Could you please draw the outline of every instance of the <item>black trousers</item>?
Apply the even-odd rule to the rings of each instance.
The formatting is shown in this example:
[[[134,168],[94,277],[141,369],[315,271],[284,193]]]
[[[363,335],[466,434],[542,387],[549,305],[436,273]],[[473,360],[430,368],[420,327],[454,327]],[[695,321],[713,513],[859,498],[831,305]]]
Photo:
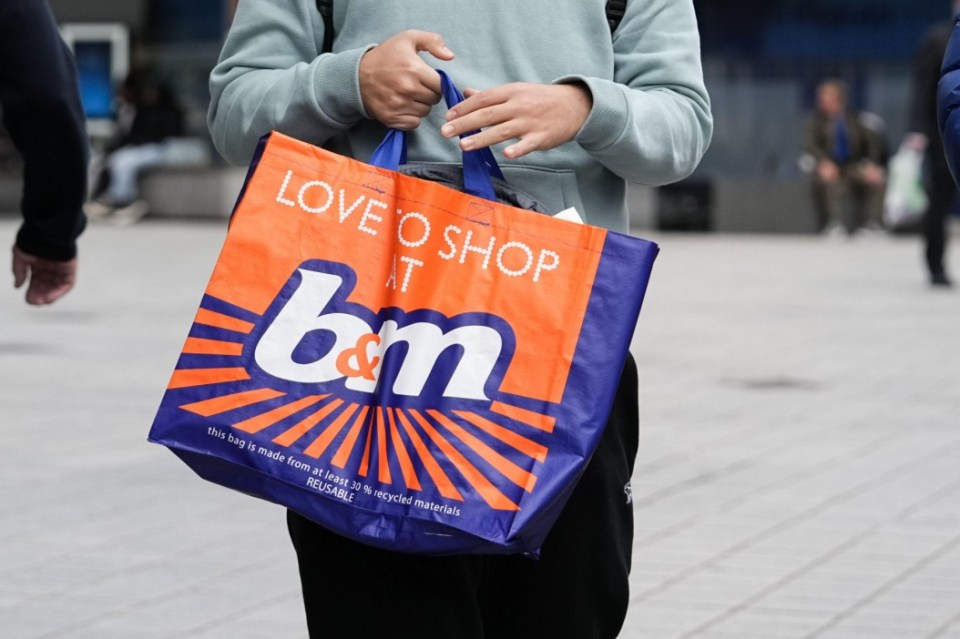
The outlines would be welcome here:
[[[931,166],[928,191],[929,199],[929,205],[923,219],[924,255],[928,271],[932,275],[945,275],[944,257],[947,243],[946,227],[950,208],[956,193],[956,187],[948,168],[941,149],[938,158],[930,162]]]
[[[298,559],[310,638],[317,639],[612,639],[618,635],[626,615],[633,532],[633,510],[629,484],[638,446],[637,369],[632,357],[627,359],[611,415],[594,457],[546,541],[539,561],[520,556],[474,556],[428,557],[396,553],[369,547],[339,536],[290,511],[288,525]]]

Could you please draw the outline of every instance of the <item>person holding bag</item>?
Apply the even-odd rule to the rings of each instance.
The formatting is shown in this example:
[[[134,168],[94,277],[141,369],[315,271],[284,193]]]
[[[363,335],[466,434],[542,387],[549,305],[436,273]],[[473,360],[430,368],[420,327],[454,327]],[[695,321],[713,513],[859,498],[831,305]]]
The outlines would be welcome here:
[[[690,0],[631,0],[612,34],[601,2],[539,0],[458,5],[430,0],[387,3],[364,0],[335,0],[330,30],[312,0],[242,0],[211,81],[210,128],[217,148],[231,163],[248,164],[262,136],[273,130],[366,161],[390,127],[411,132],[407,152],[411,162],[457,166],[462,151],[494,147],[508,184],[536,198],[550,213],[576,207],[587,223],[626,232],[625,182],[656,185],[678,180],[692,172],[707,148],[712,130],[709,102],[703,83],[695,14]],[[522,556],[462,555],[427,557],[374,548],[341,537],[291,511],[287,519],[299,562],[310,637],[507,638],[605,638],[618,636],[626,613],[632,538],[631,478],[638,440],[637,367],[628,359],[605,431],[586,471],[543,546],[539,561]],[[437,66],[467,88],[465,100],[451,109],[435,108],[442,95]],[[462,138],[460,147],[451,139],[479,128],[482,132]]]

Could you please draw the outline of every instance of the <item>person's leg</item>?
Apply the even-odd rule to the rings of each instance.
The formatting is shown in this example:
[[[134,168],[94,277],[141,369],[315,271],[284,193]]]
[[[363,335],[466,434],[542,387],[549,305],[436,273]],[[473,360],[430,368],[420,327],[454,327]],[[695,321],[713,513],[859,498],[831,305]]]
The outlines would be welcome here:
[[[937,280],[946,281],[946,271],[944,261],[947,237],[946,232],[946,223],[951,205],[955,194],[955,186],[944,162],[942,167],[935,164],[931,170],[931,179],[928,208],[923,218],[924,254],[931,281]]]
[[[622,375],[611,415],[599,445],[582,478],[543,546],[539,561],[520,556],[488,557],[483,576],[480,599],[486,632],[485,639],[611,639],[619,635],[629,602],[628,578],[631,562],[633,530],[633,509],[630,482],[638,444],[638,404],[636,363],[629,358]]]
[[[162,165],[164,161],[164,152],[159,144],[146,144],[132,147],[123,147],[113,152],[107,159],[107,163],[110,173],[110,180],[106,194],[111,203],[118,206],[129,204],[139,198],[138,177],[143,170]]]
[[[863,225],[866,217],[866,196],[866,192],[865,185],[858,177],[854,170],[851,169],[845,172],[844,179],[848,200],[846,210],[846,218],[844,222],[844,226],[850,236],[857,233]]]
[[[812,181],[812,190],[813,200],[817,217],[819,232],[828,231],[841,225],[841,190],[839,181],[826,182],[815,175]]]
[[[843,222],[843,226],[851,236],[863,229],[871,231],[878,231],[883,229],[882,218],[885,183],[881,175],[877,175],[872,171],[859,165],[851,165],[842,169],[836,197],[836,207],[840,209],[842,196],[845,192],[848,199]]]
[[[883,201],[885,186],[884,182],[874,183],[865,180],[859,175],[851,182],[851,191],[854,201],[854,209],[855,217],[851,230],[855,231],[861,228],[874,231],[883,229],[882,219]]]
[[[200,139],[188,138],[169,138],[162,143],[164,160],[162,166],[173,168],[206,166],[210,164],[211,160],[207,144]]]
[[[483,639],[482,625],[477,604],[477,591],[483,561],[480,556],[426,557],[389,552],[360,544],[335,534],[288,510],[288,526],[298,560],[310,639]]]

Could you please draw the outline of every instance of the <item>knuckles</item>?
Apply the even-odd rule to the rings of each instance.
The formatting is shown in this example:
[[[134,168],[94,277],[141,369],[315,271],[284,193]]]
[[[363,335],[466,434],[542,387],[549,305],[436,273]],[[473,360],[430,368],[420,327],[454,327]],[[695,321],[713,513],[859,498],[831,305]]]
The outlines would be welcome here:
[[[408,101],[398,94],[390,94],[385,103],[386,108],[394,111],[402,109]]]
[[[396,89],[398,93],[405,96],[412,96],[420,84],[416,80],[409,76],[405,76],[397,79]]]
[[[473,105],[475,109],[480,108],[486,106],[489,102],[489,91],[479,91],[470,96],[467,100]]]
[[[410,131],[415,129],[420,125],[421,119],[416,117],[406,116],[404,117],[396,118],[391,121],[386,123],[389,127],[405,131]]]

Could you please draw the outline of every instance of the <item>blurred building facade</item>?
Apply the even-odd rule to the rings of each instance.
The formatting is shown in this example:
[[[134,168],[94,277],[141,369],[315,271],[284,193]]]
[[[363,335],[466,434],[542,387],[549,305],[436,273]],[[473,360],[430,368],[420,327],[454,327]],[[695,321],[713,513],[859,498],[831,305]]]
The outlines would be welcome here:
[[[894,148],[907,130],[910,99],[912,57],[927,26],[949,18],[951,0],[768,0],[758,3],[723,0],[694,0],[700,21],[706,82],[713,102],[715,133],[711,148],[688,185],[660,191],[635,188],[631,203],[640,226],[657,226],[657,218],[677,217],[676,228],[703,230],[804,232],[814,229],[814,217],[806,189],[806,178],[799,166],[805,118],[813,106],[815,85],[825,77],[841,77],[851,88],[851,107],[878,115],[884,121],[888,143]],[[50,0],[60,22],[120,22],[130,27],[132,68],[148,67],[173,88],[186,111],[187,127],[191,135],[206,136],[205,114],[209,98],[207,78],[238,0]],[[790,204],[773,215],[767,206],[772,199]]]
[[[879,115],[886,123],[891,140],[905,133],[910,86],[910,62],[926,26],[949,17],[950,0],[768,0],[762,3],[736,3],[725,0],[695,0],[702,34],[705,71],[717,122],[714,143],[701,169],[702,174],[786,178],[796,176],[803,118],[812,106],[814,87],[824,77],[837,76],[851,85],[853,106]],[[218,55],[221,39],[237,0],[50,0],[61,22],[118,21],[129,25],[132,35],[134,64],[150,64],[177,86],[179,95],[202,112],[206,98],[206,75]]]
[[[885,122],[890,143],[896,145],[908,127],[912,58],[927,27],[950,18],[951,0],[769,0],[764,3],[732,3],[721,0],[695,0],[700,20],[707,85],[712,97],[716,126],[713,145],[700,171],[716,176],[796,178],[804,118],[813,107],[815,85],[825,77],[839,77],[850,86],[852,107],[879,115]]]
[[[849,84],[851,108],[875,114],[883,123],[887,144],[894,149],[908,130],[911,98],[913,57],[927,27],[950,18],[951,0],[768,0],[762,3],[735,3],[724,0],[695,0],[701,30],[705,78],[712,99],[715,127],[712,145],[686,191],[682,183],[669,198],[658,197],[660,220],[678,218],[677,228],[692,227],[696,230],[794,232],[814,232],[816,223],[806,176],[800,164],[805,120],[814,105],[815,88],[822,79],[835,76]]]
[[[205,114],[208,101],[207,76],[217,59],[231,9],[227,0],[99,0],[49,0],[59,23],[85,23],[118,22],[129,27],[131,40],[131,68],[148,68],[173,89],[186,111],[188,131],[195,135],[206,135]]]

